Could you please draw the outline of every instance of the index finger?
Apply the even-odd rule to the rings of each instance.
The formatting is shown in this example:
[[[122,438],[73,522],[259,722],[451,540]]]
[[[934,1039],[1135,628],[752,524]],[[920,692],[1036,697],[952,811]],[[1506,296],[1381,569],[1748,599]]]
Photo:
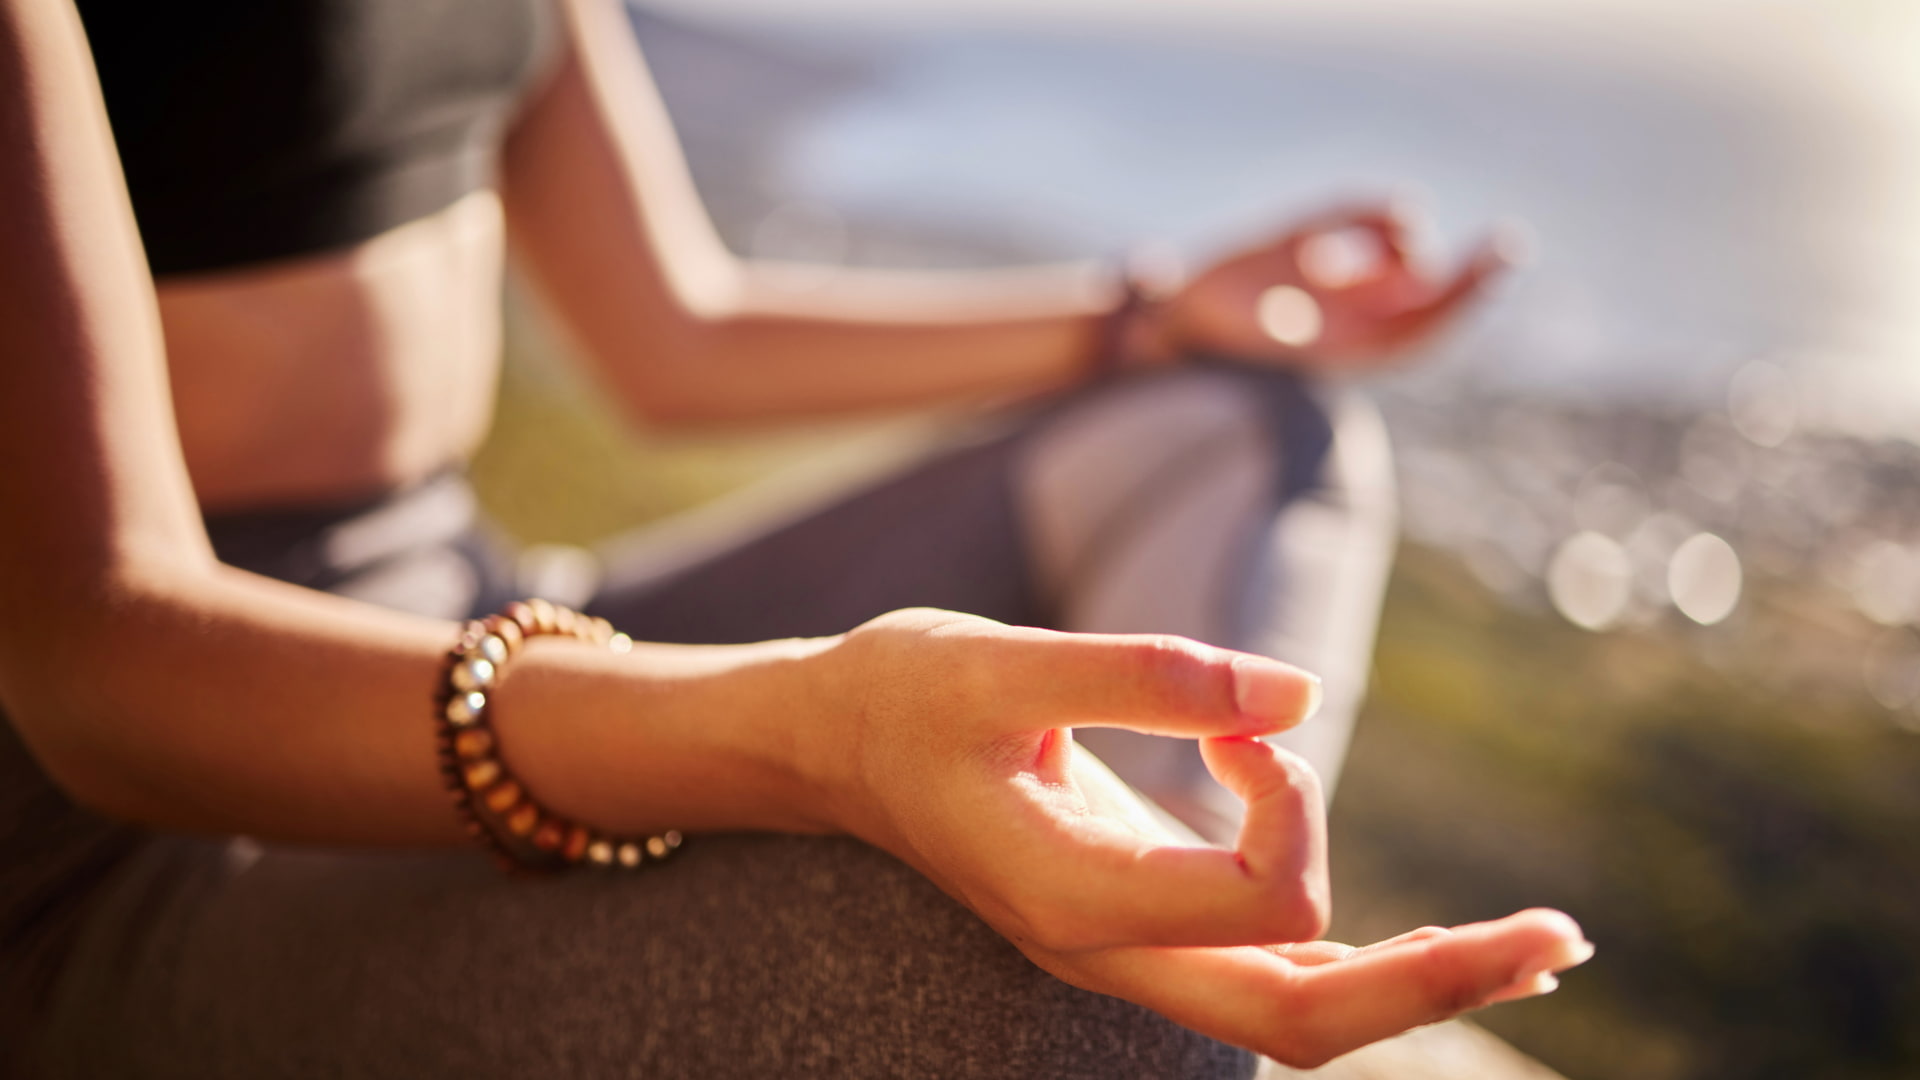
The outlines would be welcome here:
[[[1301,247],[1319,237],[1349,229],[1357,229],[1372,234],[1380,243],[1387,260],[1393,265],[1404,266],[1412,256],[1412,242],[1420,218],[1404,200],[1380,199],[1347,203],[1325,209],[1294,222],[1288,230],[1288,251],[1298,261]]]
[[[1499,244],[1490,242],[1477,251],[1447,285],[1422,304],[1394,314],[1381,322],[1381,338],[1396,344],[1403,344],[1422,338],[1455,314],[1482,291],[1487,282],[1513,265]]]
[[[1060,954],[1126,946],[1215,946],[1306,941],[1324,933],[1329,902],[1323,796],[1317,779],[1303,760],[1253,739],[1208,739],[1201,744],[1210,770],[1246,805],[1246,817],[1235,850],[1166,843],[1167,837],[1126,826],[1112,812],[1081,814],[1066,786],[1041,777],[1031,782],[1031,799],[1040,812],[1041,837],[1038,843],[995,843],[995,871],[1010,878],[1005,895],[1025,898],[1007,906],[1021,938]],[[1096,759],[1076,760],[1074,786],[1083,791],[1126,789]]]
[[[1172,635],[1115,635],[1075,634],[1011,627],[989,639],[979,668],[968,673],[967,680],[976,693],[992,698],[980,712],[1009,734],[1058,727],[1118,727],[1145,733],[1184,737],[1273,734],[1299,724],[1316,710],[1322,693],[1320,680],[1309,672],[1265,657],[1222,649]]]

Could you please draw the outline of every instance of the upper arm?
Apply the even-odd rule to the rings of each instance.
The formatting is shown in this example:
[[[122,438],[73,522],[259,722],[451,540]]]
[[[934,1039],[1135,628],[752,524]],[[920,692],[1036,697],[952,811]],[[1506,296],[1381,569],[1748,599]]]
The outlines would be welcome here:
[[[565,52],[555,74],[519,118],[505,150],[503,191],[515,253],[559,313],[599,360],[638,347],[641,335],[671,354],[672,337],[727,306],[736,264],[718,238],[697,193],[666,110],[621,8],[611,0],[564,0]]]
[[[0,0],[0,462],[0,608],[15,614],[0,622],[0,692],[17,712],[59,649],[83,637],[89,615],[111,601],[109,583],[135,566],[163,565],[197,568],[211,561],[174,428],[157,307],[83,29],[67,0]]]

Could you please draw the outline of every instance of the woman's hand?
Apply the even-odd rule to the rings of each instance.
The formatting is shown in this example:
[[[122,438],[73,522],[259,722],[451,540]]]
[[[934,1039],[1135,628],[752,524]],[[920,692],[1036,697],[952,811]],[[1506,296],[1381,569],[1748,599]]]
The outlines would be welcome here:
[[[886,615],[853,631],[826,655],[839,699],[855,702],[845,755],[832,782],[839,823],[917,868],[1018,946],[1033,961],[1069,983],[1142,1003],[1189,1027],[1295,1065],[1315,1065],[1358,1046],[1477,1006],[1552,989],[1551,972],[1578,964],[1592,952],[1572,919],[1541,909],[1453,930],[1428,928],[1360,950],[1314,940],[1325,930],[1329,905],[1324,821],[1319,783],[1306,763],[1255,739],[1302,721],[1318,702],[1317,680],[1283,664],[1168,637],[1075,635],[1012,627],[949,612],[909,611]],[[1248,805],[1235,851],[1180,838],[1071,736],[1072,726],[1108,726],[1197,739],[1212,773]]]
[[[1438,276],[1417,265],[1411,249],[1413,227],[1405,214],[1389,204],[1337,209],[1298,223],[1278,239],[1240,250],[1213,263],[1159,304],[1149,306],[1140,335],[1146,348],[1168,356],[1199,352],[1319,369],[1353,369],[1381,365],[1426,339],[1479,295],[1489,279],[1519,260],[1519,240],[1508,231],[1496,231],[1451,277]]]

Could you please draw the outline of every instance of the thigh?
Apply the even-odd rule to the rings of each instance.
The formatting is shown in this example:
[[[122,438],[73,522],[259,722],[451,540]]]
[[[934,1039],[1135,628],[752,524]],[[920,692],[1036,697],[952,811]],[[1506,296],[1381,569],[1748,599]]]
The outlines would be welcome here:
[[[1142,439],[1177,449],[1196,433],[1171,429],[1136,436],[1137,422],[1109,422],[1109,415],[1205,424],[1209,415],[1139,409],[1140,400],[1175,395],[1192,383],[1224,384],[1245,401],[1275,455],[1272,483],[1259,500],[1271,510],[1320,488],[1334,432],[1318,395],[1293,374],[1199,361],[1190,367],[1092,385],[1001,417],[986,434],[811,511],[690,542],[673,530],[646,530],[603,546],[604,584],[585,606],[640,639],[694,643],[724,643],[837,633],[887,611],[916,606],[949,608],[1022,625],[1060,626],[1063,608],[1036,555],[1049,541],[1031,504],[1030,447],[1068,429],[1110,431],[1137,446],[1108,454],[1093,440],[1081,440],[1105,458],[1115,486],[1141,488],[1164,482],[1169,454],[1136,448]],[[1092,516],[1109,525],[1115,515],[1103,512]]]
[[[1071,988],[1043,972],[917,874],[877,850],[844,838],[714,836],[689,846],[673,863],[639,873],[509,881],[469,856],[346,856],[274,850],[250,855],[218,844],[184,841],[158,845],[115,884],[78,951],[48,1032],[48,1076],[462,1078],[661,1076],[1251,1076],[1255,1060],[1124,1002]]]
[[[1011,489],[1008,464],[1014,435],[978,439],[805,513],[693,545],[643,532],[604,547],[605,582],[586,608],[639,639],[689,643],[727,643],[839,633],[886,611],[922,606],[959,610],[1015,624],[1042,624]]]

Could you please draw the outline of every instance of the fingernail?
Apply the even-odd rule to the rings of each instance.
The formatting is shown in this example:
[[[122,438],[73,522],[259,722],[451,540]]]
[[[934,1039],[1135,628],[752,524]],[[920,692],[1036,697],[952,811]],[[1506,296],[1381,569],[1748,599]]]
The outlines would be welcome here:
[[[1268,720],[1303,721],[1315,713],[1323,697],[1323,682],[1315,675],[1275,661],[1241,657],[1232,663],[1236,704],[1242,715]],[[1305,687],[1304,704],[1302,700],[1302,683]]]
[[[1540,965],[1552,971],[1562,971],[1584,963],[1595,955],[1595,947],[1591,942],[1584,940],[1559,942],[1539,958]]]
[[[1560,981],[1550,972],[1542,972],[1535,975],[1516,982],[1492,994],[1482,1002],[1483,1007],[1520,1000],[1550,993],[1558,988]]]

